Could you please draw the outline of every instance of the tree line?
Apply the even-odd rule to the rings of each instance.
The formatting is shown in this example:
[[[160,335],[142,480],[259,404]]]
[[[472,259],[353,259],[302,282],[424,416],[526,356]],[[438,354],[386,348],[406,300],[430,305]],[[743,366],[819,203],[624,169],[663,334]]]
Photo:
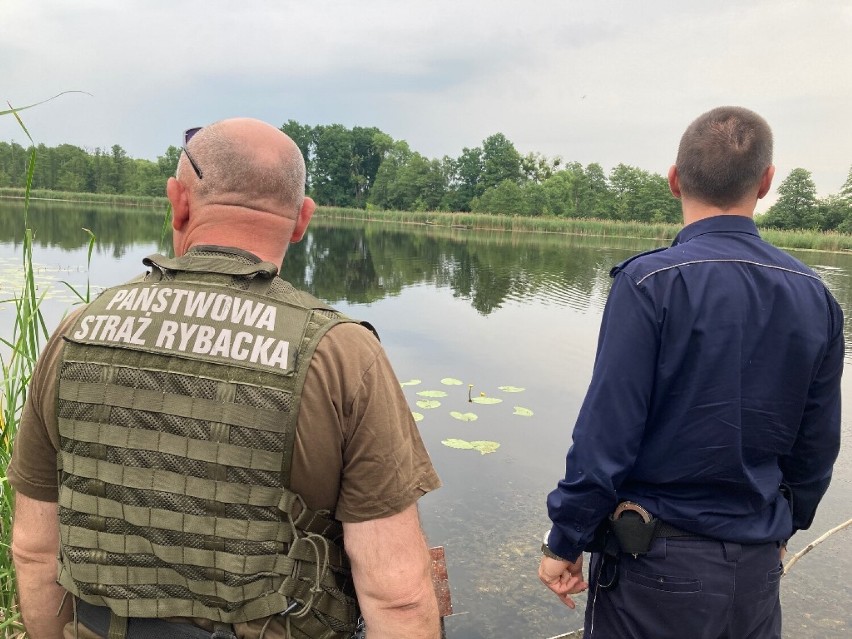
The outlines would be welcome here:
[[[599,163],[581,164],[535,153],[521,154],[507,137],[500,132],[487,137],[479,147],[464,148],[459,156],[430,159],[411,149],[405,140],[396,140],[376,127],[346,127],[339,124],[310,126],[290,119],[280,128],[299,145],[307,165],[306,190],[320,205],[412,211],[468,211],[533,216],[547,216],[680,223],[680,205],[669,193],[666,177],[620,163],[607,173]],[[181,150],[172,145],[155,161],[131,158],[120,145],[92,151],[66,144],[53,147],[38,145],[33,188],[61,191],[152,196],[163,195],[165,178],[174,174]],[[839,194],[818,199],[811,173],[798,167],[779,184],[777,202],[757,220],[761,226],[785,229],[835,230],[852,233],[852,168]],[[24,187],[28,150],[16,143],[0,142],[0,186]]]

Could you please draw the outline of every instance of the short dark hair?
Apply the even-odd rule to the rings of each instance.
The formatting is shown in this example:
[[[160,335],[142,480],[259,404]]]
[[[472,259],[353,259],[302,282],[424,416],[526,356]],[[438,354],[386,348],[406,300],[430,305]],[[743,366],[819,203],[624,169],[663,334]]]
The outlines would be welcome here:
[[[681,138],[676,163],[681,193],[712,205],[724,207],[736,204],[753,188],[758,184],[766,169],[772,164],[773,142],[771,129],[765,120],[757,113],[741,107],[723,106],[714,109],[700,116],[689,125]]]

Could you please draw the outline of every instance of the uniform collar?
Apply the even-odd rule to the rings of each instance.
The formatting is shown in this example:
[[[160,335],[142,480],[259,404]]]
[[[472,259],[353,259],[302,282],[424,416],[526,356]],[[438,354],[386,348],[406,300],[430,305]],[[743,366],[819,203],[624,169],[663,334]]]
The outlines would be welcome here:
[[[677,235],[671,246],[684,243],[700,235],[711,233],[745,233],[760,237],[755,223],[752,218],[739,215],[718,215],[699,220],[684,227]]]
[[[259,263],[263,261],[261,258],[250,252],[239,248],[214,245],[196,245],[188,249],[186,254],[191,255],[192,253],[203,252],[208,253],[212,252],[238,256],[248,260],[252,263]]]

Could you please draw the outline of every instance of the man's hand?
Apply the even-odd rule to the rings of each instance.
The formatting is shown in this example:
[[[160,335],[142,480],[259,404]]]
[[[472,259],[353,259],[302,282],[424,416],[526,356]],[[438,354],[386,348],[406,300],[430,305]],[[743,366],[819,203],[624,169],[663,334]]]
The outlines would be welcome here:
[[[538,573],[541,581],[558,596],[561,601],[570,608],[575,608],[575,603],[570,595],[582,592],[588,588],[588,584],[583,580],[582,575],[583,556],[581,554],[575,562],[561,561],[544,556],[541,560]]]

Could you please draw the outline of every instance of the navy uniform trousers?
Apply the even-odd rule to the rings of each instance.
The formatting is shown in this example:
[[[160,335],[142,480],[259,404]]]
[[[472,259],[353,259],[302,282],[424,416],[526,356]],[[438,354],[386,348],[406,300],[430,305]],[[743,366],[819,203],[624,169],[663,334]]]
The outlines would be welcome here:
[[[708,540],[661,538],[654,541],[649,552],[638,556],[620,554],[618,559],[593,552],[590,563],[584,639],[781,639],[781,615],[779,588],[782,571],[778,542],[750,545]]]

